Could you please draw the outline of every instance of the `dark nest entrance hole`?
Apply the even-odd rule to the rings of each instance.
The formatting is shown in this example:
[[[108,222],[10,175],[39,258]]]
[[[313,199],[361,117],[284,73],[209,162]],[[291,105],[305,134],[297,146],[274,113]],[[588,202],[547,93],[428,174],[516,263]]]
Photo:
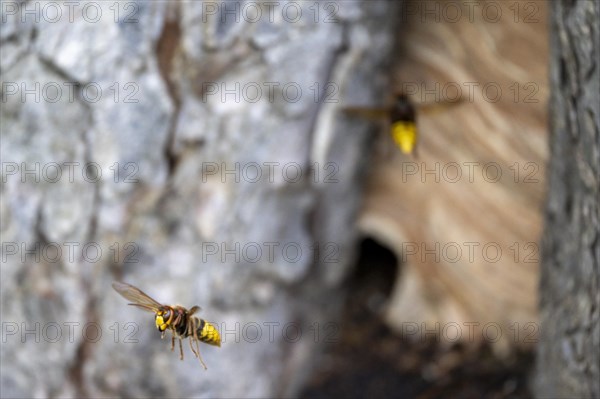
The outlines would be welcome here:
[[[532,364],[532,355],[519,353],[509,362],[495,358],[489,346],[475,352],[458,344],[448,349],[441,347],[435,339],[421,342],[410,342],[402,339],[384,323],[384,313],[402,267],[391,250],[370,237],[364,237],[360,245],[360,254],[354,271],[346,283],[347,297],[340,321],[338,339],[324,348],[320,363],[300,396],[304,398],[327,398],[332,397],[355,398],[387,398],[391,397],[412,398],[531,398],[527,385],[527,376]]]

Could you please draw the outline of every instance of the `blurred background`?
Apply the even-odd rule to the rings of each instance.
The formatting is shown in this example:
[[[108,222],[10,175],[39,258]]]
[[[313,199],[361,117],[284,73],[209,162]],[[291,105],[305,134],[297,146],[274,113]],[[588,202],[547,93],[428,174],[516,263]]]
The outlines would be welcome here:
[[[532,397],[529,382],[539,330],[537,285],[548,148],[548,3],[544,1],[439,1],[355,1],[99,2],[3,1],[1,9],[2,155],[1,218],[2,397],[419,397]],[[184,341],[184,361],[156,329],[153,315],[132,307],[110,287],[113,280],[132,283],[163,304],[203,307],[198,316],[214,324],[221,333],[221,348],[200,344],[206,372]],[[345,106],[387,107],[401,91],[414,102],[419,140],[416,154],[403,154],[391,140],[389,120],[373,121],[346,115]]]

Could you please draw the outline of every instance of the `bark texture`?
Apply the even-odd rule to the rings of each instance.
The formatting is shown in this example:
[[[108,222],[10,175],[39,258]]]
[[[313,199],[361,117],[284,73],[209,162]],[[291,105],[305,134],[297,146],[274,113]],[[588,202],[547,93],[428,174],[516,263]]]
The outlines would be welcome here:
[[[74,21],[50,13],[35,21],[36,2],[15,2],[16,10],[3,8],[1,66],[3,87],[1,156],[4,163],[0,213],[2,220],[2,397],[269,397],[294,394],[310,370],[326,332],[316,335],[309,328],[334,320],[341,291],[338,285],[354,259],[355,225],[369,146],[369,125],[336,120],[337,108],[344,103],[374,103],[387,83],[386,62],[392,45],[393,2],[361,2],[293,3],[283,18],[285,2],[276,2],[273,21],[266,10],[256,22],[251,8],[241,17],[243,2],[207,2],[141,1],[122,3],[100,2],[102,17],[91,22],[82,16],[83,2],[74,12]],[[163,303],[203,306],[202,316],[222,328],[222,348],[201,347],[209,371],[204,372],[184,342],[185,362],[169,351],[170,342],[159,340],[152,316],[132,308],[110,288],[114,279],[137,285]],[[56,83],[64,92],[56,102],[30,95],[22,100],[20,87],[33,88]],[[83,175],[80,166],[95,163],[103,177],[94,183]],[[248,243],[263,250],[259,262],[247,261],[242,250]],[[97,102],[89,99],[79,88],[97,86],[104,91]],[[260,100],[247,101],[242,88],[262,87]],[[63,176],[44,175],[44,167],[55,162],[63,166]],[[101,256],[82,254],[82,248],[91,241],[103,251]],[[256,180],[252,170],[241,176],[244,165],[260,164],[263,176]],[[281,168],[285,165],[300,166],[303,175],[296,180],[290,168],[284,180]],[[302,328],[301,338],[294,337],[294,328],[282,333],[282,328],[292,321]],[[286,243],[302,249],[301,257],[281,252]],[[208,257],[204,243],[217,244],[219,253]],[[102,334],[97,340],[96,329],[81,331],[87,323],[96,323]],[[278,243],[272,260],[264,243]],[[65,162],[77,163],[71,180]],[[289,83],[303,91],[295,101],[294,87],[282,90]],[[257,340],[252,322],[260,326],[263,335]],[[270,176],[266,163],[279,163]],[[72,81],[75,97],[65,95]],[[114,6],[127,4],[116,17]],[[267,95],[268,82],[274,89],[274,97]],[[35,171],[23,178],[21,168]],[[301,4],[301,19],[293,10]],[[55,245],[63,250],[56,260]],[[225,89],[235,92],[221,99]],[[222,175],[224,168],[237,174]],[[23,9],[34,10],[23,17]]]
[[[599,289],[600,267],[600,189],[600,68],[599,64],[600,32],[600,8],[597,1],[552,1],[551,28],[551,159],[549,167],[549,190],[545,218],[545,230],[543,242],[541,288],[541,338],[538,350],[536,392],[539,398],[600,398],[600,293]]]

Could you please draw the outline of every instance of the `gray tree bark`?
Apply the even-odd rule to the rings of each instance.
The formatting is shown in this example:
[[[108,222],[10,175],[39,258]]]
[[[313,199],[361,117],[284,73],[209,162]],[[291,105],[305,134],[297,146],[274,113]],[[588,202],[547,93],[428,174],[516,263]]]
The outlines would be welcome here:
[[[600,51],[600,14],[598,2],[585,0],[579,1],[552,1],[551,27],[551,158],[549,170],[549,188],[545,219],[546,223],[543,241],[541,288],[541,332],[537,363],[536,393],[538,397],[600,398],[600,293],[599,289],[600,265],[600,218],[599,214],[600,138]]]
[[[65,7],[60,18],[42,2],[3,2],[0,38],[2,49],[2,180],[0,210],[2,221],[1,299],[2,303],[1,397],[191,397],[270,397],[297,393],[323,342],[333,330],[323,330],[335,317],[341,292],[339,283],[353,260],[356,236],[355,222],[369,146],[369,126],[337,120],[337,108],[344,104],[375,104],[387,82],[385,65],[392,46],[393,2],[301,2],[283,10],[286,3],[276,1],[272,21],[267,6],[260,18],[237,2],[195,2],[79,2],[71,20]],[[110,287],[113,280],[131,282],[164,303],[203,306],[201,316],[221,327],[222,348],[201,346],[209,370],[205,373],[184,342],[185,362],[169,351],[170,342],[160,340],[151,315],[130,307]],[[281,252],[288,243],[303,252],[300,256]],[[261,248],[260,260],[242,250]],[[302,329],[296,340],[294,328],[282,331],[291,322]],[[208,255],[207,243],[218,248],[217,254]],[[251,166],[261,167],[262,176],[258,178]],[[254,102],[256,86],[264,91]],[[263,335],[256,341],[256,324]]]

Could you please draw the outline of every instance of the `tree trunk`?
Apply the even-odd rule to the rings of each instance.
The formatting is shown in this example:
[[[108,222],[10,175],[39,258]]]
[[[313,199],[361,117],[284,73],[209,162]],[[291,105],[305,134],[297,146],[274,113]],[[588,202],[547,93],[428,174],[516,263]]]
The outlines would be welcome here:
[[[360,202],[370,138],[369,125],[344,121],[334,116],[344,103],[375,104],[386,84],[386,61],[390,53],[395,4],[388,2],[265,2],[261,17],[256,16],[261,2],[79,2],[56,11],[62,3],[3,2],[1,31],[2,61],[2,257],[1,278],[2,320],[2,397],[190,397],[272,397],[296,393],[323,341],[334,339],[336,307],[341,296],[340,282],[353,262],[356,241],[355,218]],[[160,340],[151,314],[136,310],[110,288],[115,279],[134,284],[164,304],[202,305],[201,316],[221,328],[222,348],[200,346],[209,372],[205,372],[184,342],[185,362],[169,350],[171,339]]]
[[[546,222],[542,248],[541,305],[541,332],[537,364],[536,392],[538,397],[600,398],[600,293],[599,289],[600,235],[599,199],[600,153],[600,72],[598,63],[600,58],[600,14],[598,1],[552,1],[551,58],[551,158],[549,170],[549,189],[545,218]]]

